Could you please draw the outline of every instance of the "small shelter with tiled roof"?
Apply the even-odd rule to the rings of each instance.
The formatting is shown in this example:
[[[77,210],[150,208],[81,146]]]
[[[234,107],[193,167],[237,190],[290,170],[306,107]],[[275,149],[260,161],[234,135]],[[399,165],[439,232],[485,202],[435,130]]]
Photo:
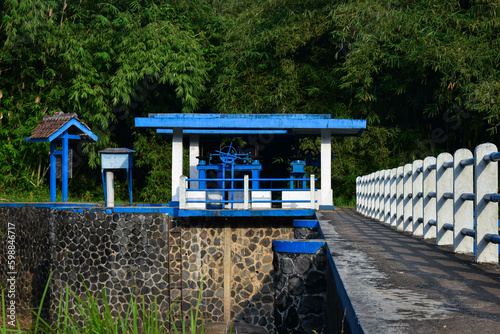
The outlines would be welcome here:
[[[61,170],[62,180],[62,202],[68,202],[68,184],[69,140],[84,140],[90,142],[96,142],[98,138],[90,129],[88,126],[80,121],[76,113],[67,113],[59,112],[51,115],[45,115],[39,125],[33,131],[30,137],[24,138],[28,142],[50,142],[50,198],[51,202],[56,202],[56,167],[57,156],[61,156],[62,166]],[[62,144],[62,149],[57,151],[57,144],[60,140]]]

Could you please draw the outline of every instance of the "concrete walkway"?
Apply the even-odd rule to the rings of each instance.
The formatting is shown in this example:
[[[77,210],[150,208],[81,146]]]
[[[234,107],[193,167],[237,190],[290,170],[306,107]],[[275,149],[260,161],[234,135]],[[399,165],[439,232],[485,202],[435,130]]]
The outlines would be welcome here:
[[[436,247],[435,240],[427,241],[394,230],[380,222],[360,215],[353,209],[336,209],[332,212],[318,212],[318,218],[338,270],[364,331],[370,333],[500,333],[500,267],[474,264],[474,256],[453,255],[451,248]]]

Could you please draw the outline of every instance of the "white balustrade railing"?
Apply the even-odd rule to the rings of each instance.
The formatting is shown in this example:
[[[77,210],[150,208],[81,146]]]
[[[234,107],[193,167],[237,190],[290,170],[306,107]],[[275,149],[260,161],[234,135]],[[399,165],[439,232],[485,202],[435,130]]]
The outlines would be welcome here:
[[[368,175],[358,177],[356,181],[356,190],[357,210],[364,215],[381,221],[399,231],[406,232],[425,239],[436,238],[436,244],[452,246],[455,253],[468,254],[475,252],[475,260],[479,263],[498,263],[500,238],[498,224],[498,204],[500,197],[498,190],[498,161],[500,161],[500,153],[494,144],[487,143],[477,146],[474,153],[467,149],[459,149],[454,154],[442,153],[436,157],[427,157],[423,160],[417,160],[410,164],[387,170],[378,171]]]

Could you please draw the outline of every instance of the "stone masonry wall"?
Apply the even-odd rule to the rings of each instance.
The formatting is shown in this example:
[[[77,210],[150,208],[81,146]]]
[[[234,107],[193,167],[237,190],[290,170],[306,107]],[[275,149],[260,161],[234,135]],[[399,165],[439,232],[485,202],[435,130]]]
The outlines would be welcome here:
[[[272,225],[262,219],[233,219],[229,221],[222,218],[213,218],[208,220],[202,219],[181,220],[180,224],[182,228],[182,278],[183,310],[186,311],[190,305],[194,305],[199,292],[199,282],[203,273],[204,288],[201,309],[209,314],[205,318],[214,321],[224,321],[225,317],[232,320],[241,321],[262,327],[269,331],[274,331],[274,291],[273,280],[274,272],[272,264],[273,259],[272,244],[272,239],[290,239],[293,235],[293,229],[290,219],[273,219]],[[229,281],[230,286],[227,291],[229,295],[229,312],[224,309],[225,299],[225,279]],[[226,246],[230,248],[227,252],[231,257],[225,262],[224,258]]]
[[[275,283],[276,285],[275,308],[274,316],[275,320],[276,332],[281,334],[292,333],[306,333],[311,334],[314,330],[318,333],[326,333],[326,328],[327,276],[328,260],[326,252],[326,247],[324,246],[315,254],[289,253],[274,252],[274,265],[276,269]]]
[[[107,214],[99,210],[76,213],[70,211],[52,210],[51,249],[53,256],[51,267],[53,274],[51,282],[51,310],[56,310],[67,286],[78,295],[84,295],[85,285],[93,295],[105,289],[109,298],[112,315],[125,317],[129,300],[133,296],[140,303],[143,299],[148,306],[157,298],[158,309],[162,312],[160,318],[165,319],[170,305],[170,293],[168,269],[169,265],[168,249],[167,245],[168,237],[169,217],[162,214],[139,214],[121,213]],[[70,297],[69,309],[77,311]]]
[[[160,318],[165,319],[169,309],[176,301],[178,306],[174,311],[176,322],[189,315],[188,309],[196,305],[202,277],[203,283],[201,306],[206,321],[222,321],[226,319],[245,322],[265,328],[269,332],[274,332],[274,277],[272,240],[293,238],[292,221],[288,218],[273,218],[271,224],[268,219],[253,218],[173,219],[167,215],[156,213],[119,213],[107,214],[101,209],[86,210],[82,212],[25,207],[12,208],[0,208],[0,231],[5,231],[8,222],[15,221],[19,254],[17,267],[18,275],[17,290],[19,301],[24,301],[23,307],[38,307],[50,270],[53,274],[46,302],[52,311],[53,320],[61,297],[67,287],[79,296],[85,295],[85,286],[96,296],[104,289],[107,293],[113,314],[123,316],[131,296],[150,304],[156,298],[161,313]],[[0,256],[0,283],[5,286],[6,270],[5,256]],[[68,307],[74,311],[75,305],[70,301]]]
[[[10,270],[7,263],[8,227],[14,227],[16,260],[15,267],[15,283],[16,299],[15,297],[17,315],[20,316],[23,309],[38,307],[49,276],[50,269],[51,257],[49,246],[49,226],[50,210],[27,207],[18,208],[14,207],[2,207],[0,211],[0,286],[8,290],[8,284],[7,280]],[[24,315],[31,319],[31,311],[26,311]],[[7,291],[4,290],[4,294],[7,299]]]

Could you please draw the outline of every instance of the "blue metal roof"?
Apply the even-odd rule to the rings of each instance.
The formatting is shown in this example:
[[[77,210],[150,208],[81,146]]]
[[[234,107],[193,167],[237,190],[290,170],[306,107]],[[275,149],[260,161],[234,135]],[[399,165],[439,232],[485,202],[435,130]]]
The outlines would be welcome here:
[[[332,119],[330,114],[149,114],[148,117],[139,117],[135,118],[135,126],[156,129],[165,129],[182,128],[185,133],[212,134],[216,133],[225,134],[247,134],[251,131],[259,132],[264,130],[285,130],[287,134],[319,134],[323,128],[331,130],[332,135],[349,136],[359,136],[366,128],[366,120],[356,119]],[[171,131],[159,131],[164,133],[168,133]],[[281,135],[285,131],[279,131]]]

